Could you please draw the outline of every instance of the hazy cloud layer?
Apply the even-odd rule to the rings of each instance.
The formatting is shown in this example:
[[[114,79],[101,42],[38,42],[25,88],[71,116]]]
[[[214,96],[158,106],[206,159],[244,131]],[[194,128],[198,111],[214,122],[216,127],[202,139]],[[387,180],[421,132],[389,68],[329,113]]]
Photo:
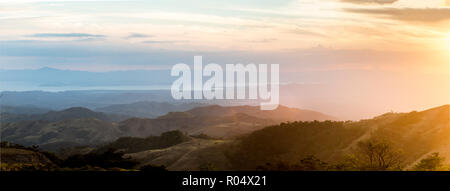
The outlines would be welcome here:
[[[359,4],[391,4],[396,2],[399,0],[339,0],[342,2],[352,3]]]
[[[375,15],[401,21],[410,22],[424,22],[428,23],[445,21],[446,20],[450,20],[450,9],[446,8],[404,8],[400,9],[396,8],[371,9],[365,9],[349,8],[351,9],[344,9],[349,12],[362,14]]]
[[[175,43],[185,43],[189,41],[178,41],[162,40],[147,40],[149,41],[144,41],[141,43],[152,44],[157,44],[170,43],[168,44]]]
[[[95,34],[81,33],[37,33],[35,34],[30,35],[27,37],[31,37],[48,38],[83,38],[87,37],[94,38],[102,38],[107,36]]]
[[[144,38],[153,37],[153,35],[149,35],[140,33],[133,33],[131,34],[124,38],[127,38],[125,39],[138,38]]]

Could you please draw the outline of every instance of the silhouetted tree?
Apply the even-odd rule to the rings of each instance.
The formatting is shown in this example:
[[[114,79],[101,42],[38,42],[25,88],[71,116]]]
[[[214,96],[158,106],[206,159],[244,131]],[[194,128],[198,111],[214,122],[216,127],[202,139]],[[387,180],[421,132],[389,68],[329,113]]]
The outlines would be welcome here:
[[[437,153],[433,153],[427,157],[423,159],[417,164],[415,165],[414,170],[421,171],[434,171],[439,170],[444,166],[443,162],[445,161],[445,158],[439,156],[439,153],[435,152]]]
[[[349,156],[347,159],[347,161],[351,168],[358,170],[370,170],[374,171],[383,170],[401,170],[403,163],[401,152],[393,148],[392,144],[387,141],[374,138],[364,141],[358,142],[357,149],[354,154]]]
[[[60,164],[64,167],[74,168],[79,167],[84,167],[88,166],[106,168],[119,168],[130,169],[139,163],[128,158],[123,157],[124,153],[120,152],[116,152],[114,149],[110,149],[105,152],[100,154],[96,153],[90,153],[83,155],[74,155],[69,157]]]
[[[294,164],[290,164],[286,162],[279,161],[276,165],[272,165],[271,163],[266,163],[265,166],[260,166],[259,165],[258,170],[265,170],[286,171],[317,171],[332,170],[330,166],[325,162],[324,162],[317,158],[313,155],[310,155],[300,160],[298,163]]]
[[[167,171],[166,167],[163,165],[159,166],[151,165],[145,165],[139,168],[141,169],[138,170],[147,172],[150,171],[148,172],[153,172],[157,171],[162,172]]]

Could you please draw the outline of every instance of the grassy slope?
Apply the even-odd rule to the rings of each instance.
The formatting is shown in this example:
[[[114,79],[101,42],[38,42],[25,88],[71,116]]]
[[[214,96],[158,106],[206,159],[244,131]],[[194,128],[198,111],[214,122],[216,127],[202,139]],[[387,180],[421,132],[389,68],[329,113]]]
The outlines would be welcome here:
[[[141,162],[140,166],[151,164],[154,165],[164,165],[170,170],[200,170],[204,169],[215,170],[223,170],[230,169],[231,166],[224,154],[226,146],[231,141],[198,139],[193,139],[190,141],[167,148],[161,149],[149,150],[125,155],[125,157],[131,157]]]
[[[34,167],[43,166],[54,166],[53,162],[41,153],[29,150],[24,149],[12,148],[2,148],[0,149],[1,163],[1,169],[4,170],[10,170],[16,168],[22,168],[25,166],[36,166]]]

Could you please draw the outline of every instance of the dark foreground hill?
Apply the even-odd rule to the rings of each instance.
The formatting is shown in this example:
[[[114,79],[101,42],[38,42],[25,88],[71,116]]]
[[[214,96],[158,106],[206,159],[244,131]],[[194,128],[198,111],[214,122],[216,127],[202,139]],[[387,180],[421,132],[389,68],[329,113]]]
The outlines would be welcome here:
[[[21,145],[8,142],[1,142],[0,149],[2,159],[0,167],[2,171],[29,171],[42,170],[46,171],[63,170],[65,171],[70,170],[134,170],[138,169],[145,170],[164,170],[164,167],[152,166],[140,167],[138,162],[128,157],[123,157],[124,153],[141,151],[151,149],[162,149],[191,140],[192,138],[179,131],[172,131],[161,134],[161,136],[152,136],[144,138],[125,137],[96,148],[90,147],[75,147],[64,150],[62,154],[56,155],[53,153],[42,150],[37,146],[27,147]]]
[[[12,148],[2,147],[0,151],[2,158],[0,167],[2,171],[9,171],[32,170],[44,170],[56,167],[56,164],[52,161],[46,156],[42,153],[30,149],[18,148]]]
[[[115,127],[114,123],[108,122],[93,118],[86,118],[82,119],[74,119],[55,122],[43,121],[25,121],[2,124],[1,133],[2,141],[7,141],[27,146],[38,145],[45,150],[56,151],[60,148],[82,145],[88,145],[101,143],[111,141],[121,136],[121,132]]]
[[[106,145],[101,146],[92,152],[97,152],[102,153],[108,150],[113,150],[125,153],[133,153],[147,150],[156,149],[160,149],[165,148],[185,142],[191,140],[192,138],[186,135],[179,131],[170,131],[163,133],[159,136],[151,136],[143,138],[137,137],[122,137],[113,142],[105,144]]]

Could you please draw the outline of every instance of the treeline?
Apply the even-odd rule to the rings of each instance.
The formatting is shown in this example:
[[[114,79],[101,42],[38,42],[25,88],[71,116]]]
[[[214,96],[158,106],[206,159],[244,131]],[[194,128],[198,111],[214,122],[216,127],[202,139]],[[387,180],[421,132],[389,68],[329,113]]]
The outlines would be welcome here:
[[[101,153],[76,154],[64,159],[59,157],[53,153],[45,151],[41,151],[38,146],[27,147],[20,145],[7,142],[1,142],[1,149],[12,149],[32,151],[35,154],[42,154],[50,160],[50,163],[46,162],[36,161],[32,163],[17,162],[13,163],[1,163],[1,170],[4,171],[76,171],[91,170],[100,171],[104,170],[113,171],[127,171],[131,170],[133,171],[137,170],[144,171],[164,171],[166,170],[164,166],[155,166],[149,165],[143,166],[138,169],[134,169],[138,162],[123,156],[125,153],[110,149]]]
[[[321,158],[331,159],[335,157],[337,151],[345,148],[355,139],[365,133],[367,129],[362,127],[356,126],[349,122],[340,122],[330,121],[318,122],[320,121],[305,122],[280,123],[280,125],[270,126],[252,133],[240,139],[235,149],[230,150],[227,154],[230,161],[236,169],[249,170],[253,170],[259,167],[264,166],[268,163],[272,165],[278,163],[293,164],[311,155]]]
[[[100,147],[94,152],[98,152],[102,153],[112,149],[113,150],[119,150],[125,153],[133,153],[153,149],[160,149],[169,147],[178,144],[191,140],[191,137],[185,134],[180,131],[170,131],[163,133],[159,136],[150,136],[145,138],[133,137],[122,137],[113,142]]]
[[[356,150],[349,154],[341,161],[331,164],[323,161],[312,155],[306,157],[293,163],[280,160],[281,161],[273,161],[267,162],[263,165],[257,166],[256,170],[271,171],[400,171],[404,170],[423,171],[446,171],[450,170],[450,165],[444,163],[445,157],[440,156],[440,154],[436,152],[429,155],[424,158],[410,169],[405,169],[405,161],[401,152],[395,149],[386,141],[372,139],[359,142]]]

